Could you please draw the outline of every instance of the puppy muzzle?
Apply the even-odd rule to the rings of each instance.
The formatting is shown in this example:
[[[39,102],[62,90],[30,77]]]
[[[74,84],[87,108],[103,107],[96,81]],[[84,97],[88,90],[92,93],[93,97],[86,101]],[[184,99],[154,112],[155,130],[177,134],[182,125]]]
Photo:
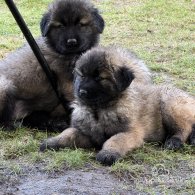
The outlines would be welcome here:
[[[78,46],[78,42],[77,39],[68,39],[66,43],[66,46],[69,48],[74,48]]]

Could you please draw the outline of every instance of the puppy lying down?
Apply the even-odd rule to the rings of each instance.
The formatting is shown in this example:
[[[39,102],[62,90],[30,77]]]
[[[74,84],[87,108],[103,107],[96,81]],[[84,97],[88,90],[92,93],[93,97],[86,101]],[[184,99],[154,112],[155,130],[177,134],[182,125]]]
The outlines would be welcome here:
[[[165,147],[169,149],[177,149],[181,147],[183,143],[189,140],[189,143],[195,145],[195,98],[183,91],[167,85],[155,85],[151,83],[146,84],[139,81],[136,74],[137,66],[135,57],[130,55],[128,60],[124,58],[122,50],[114,47],[99,47],[87,52],[77,61],[75,70],[74,91],[76,100],[73,104],[74,109],[72,115],[71,127],[65,130],[60,134],[55,137],[50,138],[44,141],[41,145],[40,150],[43,151],[47,148],[51,149],[55,149],[67,147],[76,147],[87,148],[94,147],[101,150],[97,154],[96,159],[103,164],[110,165],[134,149],[139,147],[146,141],[160,141],[165,143]]]

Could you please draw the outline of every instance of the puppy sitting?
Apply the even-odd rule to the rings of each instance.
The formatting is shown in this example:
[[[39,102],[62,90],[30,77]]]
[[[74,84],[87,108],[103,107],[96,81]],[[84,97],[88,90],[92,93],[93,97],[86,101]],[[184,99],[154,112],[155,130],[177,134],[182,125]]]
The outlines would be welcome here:
[[[74,104],[74,110],[72,116],[71,128],[67,129],[57,136],[49,139],[42,143],[40,150],[42,151],[48,148],[56,149],[66,147],[76,147],[87,148],[91,147],[102,148],[97,155],[96,159],[103,164],[110,165],[120,158],[126,155],[130,151],[141,146],[146,141],[165,141],[165,147],[169,149],[177,149],[181,147],[183,143],[189,139],[191,144],[195,144],[195,98],[187,94],[183,91],[169,86],[157,86],[152,84],[144,85],[136,81],[136,64],[134,58],[129,58],[129,61],[123,60],[123,55],[114,48],[96,48],[84,54],[77,62],[75,70],[75,75],[74,88],[76,100]]]
[[[51,70],[58,81],[58,90],[68,103],[73,100],[73,77],[72,72],[74,68],[76,59],[84,52],[97,44],[99,40],[99,35],[103,32],[104,26],[104,21],[98,11],[90,1],[82,0],[57,0],[50,4],[48,11],[44,15],[41,21],[41,29],[43,37],[37,38],[37,43],[46,59]],[[25,116],[24,124],[30,126],[34,126],[42,128],[48,125],[44,126],[44,122],[51,124],[48,120],[53,117],[57,124],[52,127],[62,129],[66,126],[64,114],[66,114],[50,84],[45,74],[33,53],[28,45],[23,47],[10,54],[4,59],[0,63],[0,125],[8,129],[12,128],[13,122],[16,120],[23,119]],[[63,121],[58,120],[61,116]]]

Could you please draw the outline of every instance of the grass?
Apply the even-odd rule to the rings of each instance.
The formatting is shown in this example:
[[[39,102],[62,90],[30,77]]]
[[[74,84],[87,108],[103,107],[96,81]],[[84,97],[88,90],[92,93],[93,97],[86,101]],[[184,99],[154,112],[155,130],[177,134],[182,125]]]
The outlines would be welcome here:
[[[118,44],[131,49],[137,53],[148,65],[154,72],[154,82],[159,83],[170,82],[178,87],[187,91],[192,94],[195,94],[195,49],[194,45],[195,25],[195,6],[194,1],[188,0],[174,0],[170,1],[160,0],[156,1],[150,0],[108,0],[102,1],[94,0],[94,2],[102,12],[102,14],[106,22],[106,27],[101,39],[101,44],[105,45],[112,44]],[[154,144],[146,144],[141,148],[136,150],[131,153],[123,160],[118,162],[108,170],[121,179],[131,181],[134,188],[152,194],[193,194],[195,187],[195,178],[192,173],[195,173],[195,153],[194,148],[186,145],[178,152],[164,150],[161,146]],[[0,130],[0,170],[8,169],[13,174],[22,174],[22,163],[34,164],[39,163],[44,163],[44,169],[48,171],[59,170],[63,168],[82,168],[89,163],[96,167],[101,166],[94,161],[95,156],[95,152],[91,151],[65,149],[58,152],[53,151],[49,151],[43,154],[38,152],[40,141],[53,134],[32,130],[19,128],[14,132],[5,132]],[[16,24],[4,1],[0,0],[0,9],[1,13],[0,24],[0,58],[4,57],[11,51],[23,45],[25,40],[20,30]],[[42,15],[46,9],[48,4],[52,0],[43,0],[41,1],[17,0],[16,3],[30,29],[35,37],[40,36],[39,22]],[[3,176],[0,171],[0,178]]]

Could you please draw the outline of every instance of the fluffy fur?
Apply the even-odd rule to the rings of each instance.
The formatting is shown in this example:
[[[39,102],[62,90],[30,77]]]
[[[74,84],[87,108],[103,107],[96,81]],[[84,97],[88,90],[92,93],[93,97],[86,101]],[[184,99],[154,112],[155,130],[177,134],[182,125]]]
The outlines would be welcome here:
[[[59,135],[44,141],[41,145],[40,150],[43,151],[47,148],[56,149],[66,147],[79,147],[86,148],[93,147],[101,149],[97,156],[97,160],[102,163],[110,165],[118,159],[122,157],[129,151],[142,145],[144,141],[164,141],[169,133],[170,137],[166,142],[167,148],[174,148],[178,147],[185,141],[192,130],[192,122],[187,128],[182,126],[184,137],[178,137],[182,140],[174,142],[176,136],[181,127],[177,122],[171,107],[180,104],[179,107],[184,107],[181,103],[176,94],[181,94],[181,99],[189,100],[189,104],[193,105],[194,99],[178,89],[169,88],[168,86],[156,86],[151,83],[149,70],[145,68],[144,63],[125,49],[114,47],[106,47],[108,48],[96,47],[81,56],[76,65],[74,86],[75,96],[76,100],[73,105],[74,109],[72,115],[71,128],[67,129]],[[176,112],[181,112],[176,108]],[[174,125],[174,122],[180,126]],[[171,119],[172,116],[172,121],[167,119]],[[190,117],[193,119],[193,115]]]
[[[93,49],[82,56],[77,62],[75,70],[75,84],[74,82],[76,100],[74,104],[74,110],[72,116],[72,121],[71,128],[67,129],[57,136],[49,139],[43,142],[40,148],[41,152],[47,148],[79,147],[84,148],[95,147],[101,149],[95,158],[103,164],[110,165],[120,158],[124,157],[127,153],[141,146],[146,141],[158,141],[165,142],[165,147],[169,149],[179,149],[189,138],[189,142],[194,145],[195,141],[195,98],[183,91],[173,87],[165,85],[160,86],[152,84],[144,84],[136,82],[135,62],[134,58],[129,58],[129,63],[122,63],[123,59],[117,50],[110,48],[98,48]]]
[[[36,40],[49,65],[54,75],[58,80],[58,88],[67,101],[68,102],[73,100],[73,89],[72,85],[73,77],[72,73],[77,59],[82,53],[94,46],[98,43],[99,37],[104,28],[104,21],[96,8],[87,0],[56,0],[49,6],[48,11],[44,14],[40,24],[43,37]],[[45,123],[44,122],[49,120],[49,119],[63,116],[62,123],[62,127],[60,127],[60,122],[57,118],[57,127],[55,127],[55,118],[54,121],[54,128],[64,128],[65,124],[64,114],[65,113],[48,81],[46,76],[28,45],[23,47],[10,54],[0,62],[0,122],[2,126],[10,128],[14,120],[22,119],[27,116],[24,120],[24,124],[35,126],[43,128]]]

